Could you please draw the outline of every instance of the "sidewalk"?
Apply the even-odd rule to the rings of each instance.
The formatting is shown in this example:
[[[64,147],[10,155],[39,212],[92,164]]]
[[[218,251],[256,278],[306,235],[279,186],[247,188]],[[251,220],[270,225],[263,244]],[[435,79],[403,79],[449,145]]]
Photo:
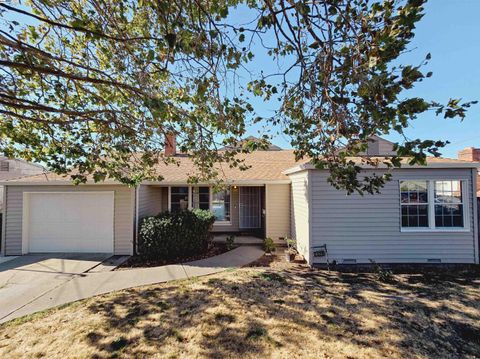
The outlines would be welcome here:
[[[86,273],[81,276],[76,276],[70,280],[33,300],[27,304],[19,308],[9,315],[1,319],[0,323],[8,321],[19,317],[65,304],[114,291],[140,286],[207,275],[223,271],[227,269],[242,267],[260,258],[264,253],[262,249],[257,246],[241,246],[233,250],[214,257],[182,264],[169,265],[158,267],[134,269],[118,271],[94,273]]]

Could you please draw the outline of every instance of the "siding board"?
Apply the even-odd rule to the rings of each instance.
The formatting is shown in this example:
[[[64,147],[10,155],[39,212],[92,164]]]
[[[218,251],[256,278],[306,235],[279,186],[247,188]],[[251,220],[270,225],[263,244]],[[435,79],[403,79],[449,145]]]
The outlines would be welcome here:
[[[297,241],[297,248],[300,254],[308,261],[310,261],[310,243],[309,204],[309,171],[304,171],[302,172],[296,173],[289,176],[292,182],[291,185],[291,199],[292,203],[291,218],[291,237]]]
[[[162,187],[149,185],[141,185],[138,189],[138,216],[140,221],[145,217],[150,216],[154,216],[162,212],[163,206],[163,191]],[[167,208],[168,206],[168,202],[166,197],[164,201],[167,201]]]
[[[327,244],[329,260],[337,260],[340,264],[345,259],[356,259],[358,263],[368,263],[370,259],[386,263],[399,263],[403,262],[424,263],[429,259],[440,259],[444,263],[475,263],[474,234],[472,178],[470,169],[401,169],[393,171],[392,181],[388,182],[379,194],[362,196],[355,194],[348,196],[342,191],[338,191],[327,183],[328,172],[320,170],[311,170],[312,202],[312,229],[311,238],[313,246]],[[468,181],[468,211],[469,231],[443,232],[400,232],[400,201],[399,180],[413,180],[415,179],[438,180],[458,179]],[[321,263],[323,259],[315,258],[315,263]]]
[[[279,237],[291,237],[290,231],[291,227],[290,225],[291,211],[290,207],[291,203],[290,198],[291,187],[289,184],[269,185],[267,184],[265,189],[266,191],[266,201],[265,205],[266,213],[266,236],[278,241]]]

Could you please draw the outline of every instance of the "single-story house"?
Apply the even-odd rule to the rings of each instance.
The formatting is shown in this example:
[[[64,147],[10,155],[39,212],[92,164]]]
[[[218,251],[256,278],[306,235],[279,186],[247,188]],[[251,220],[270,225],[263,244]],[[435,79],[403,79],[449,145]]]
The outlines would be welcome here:
[[[407,166],[392,170],[392,180],[376,195],[349,195],[332,187],[327,181],[328,171],[315,168],[307,162],[296,163],[293,150],[257,151],[246,156],[246,163],[252,167],[247,172],[226,166],[221,170],[228,188],[216,193],[208,183],[193,185],[187,183],[188,175],[195,170],[189,156],[175,153],[175,149],[169,148],[169,153],[176,156],[181,165],[158,165],[158,171],[165,179],[160,182],[144,182],[135,189],[110,181],[73,186],[68,178],[50,174],[31,176],[4,182],[5,199],[1,253],[8,255],[18,255],[37,252],[102,252],[123,255],[134,254],[139,222],[143,217],[157,214],[162,211],[183,208],[199,208],[212,210],[217,218],[212,232],[256,235],[261,238],[270,237],[277,241],[287,237],[296,239],[299,252],[311,265],[335,261],[340,264],[369,263],[371,259],[379,263],[479,263],[477,208],[475,199],[476,187],[477,163],[453,159],[430,158],[426,166]],[[380,138],[375,138],[366,155],[379,157],[391,154],[392,144]],[[386,168],[364,168],[365,173],[382,173]]]

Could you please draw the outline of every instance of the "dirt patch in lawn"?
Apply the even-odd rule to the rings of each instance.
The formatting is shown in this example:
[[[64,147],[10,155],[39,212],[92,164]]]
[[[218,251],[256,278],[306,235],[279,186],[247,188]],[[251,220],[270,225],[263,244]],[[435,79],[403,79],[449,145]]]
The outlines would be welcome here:
[[[306,270],[308,271],[310,269],[305,260],[301,256],[297,254],[292,262],[288,262],[286,259],[286,253],[287,247],[277,246],[274,251],[270,253],[266,253],[261,257],[255,261],[249,264],[248,267],[253,267],[268,268],[276,270],[284,270],[294,268]]]
[[[31,357],[93,357],[248,358],[400,358],[411,357],[471,358],[480,357],[480,283],[478,270],[474,269],[472,273],[450,271],[449,275],[435,278],[419,273],[411,274],[395,274],[391,283],[378,281],[375,273],[344,273],[337,271],[313,270],[295,264],[283,269],[254,267],[225,272],[213,276],[122,291],[84,301],[74,306],[48,312],[27,322],[0,325],[0,357],[10,358]]]
[[[196,255],[188,257],[182,257],[169,260],[158,259],[158,260],[147,259],[140,256],[131,256],[128,260],[114,270],[130,269],[133,268],[150,267],[163,266],[163,265],[184,263],[188,262],[207,258],[219,255],[224,253],[232,249],[227,248],[227,245],[223,243],[213,243],[210,247],[205,253],[196,254]]]

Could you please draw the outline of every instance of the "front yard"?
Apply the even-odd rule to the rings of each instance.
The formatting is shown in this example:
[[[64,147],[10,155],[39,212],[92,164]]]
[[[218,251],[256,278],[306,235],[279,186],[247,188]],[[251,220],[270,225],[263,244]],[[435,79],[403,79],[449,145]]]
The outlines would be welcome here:
[[[440,275],[430,274],[395,274],[395,282],[388,284],[378,281],[374,274],[355,274],[321,270],[311,271],[300,265],[283,266],[273,264],[266,268],[251,267],[193,280],[182,281],[122,291],[76,303],[66,307],[41,313],[0,326],[0,357],[8,358],[27,357],[152,357],[205,357],[224,358],[231,357],[254,358],[264,357],[289,358],[442,357],[480,357],[480,272],[477,268],[468,272],[452,271]]]

